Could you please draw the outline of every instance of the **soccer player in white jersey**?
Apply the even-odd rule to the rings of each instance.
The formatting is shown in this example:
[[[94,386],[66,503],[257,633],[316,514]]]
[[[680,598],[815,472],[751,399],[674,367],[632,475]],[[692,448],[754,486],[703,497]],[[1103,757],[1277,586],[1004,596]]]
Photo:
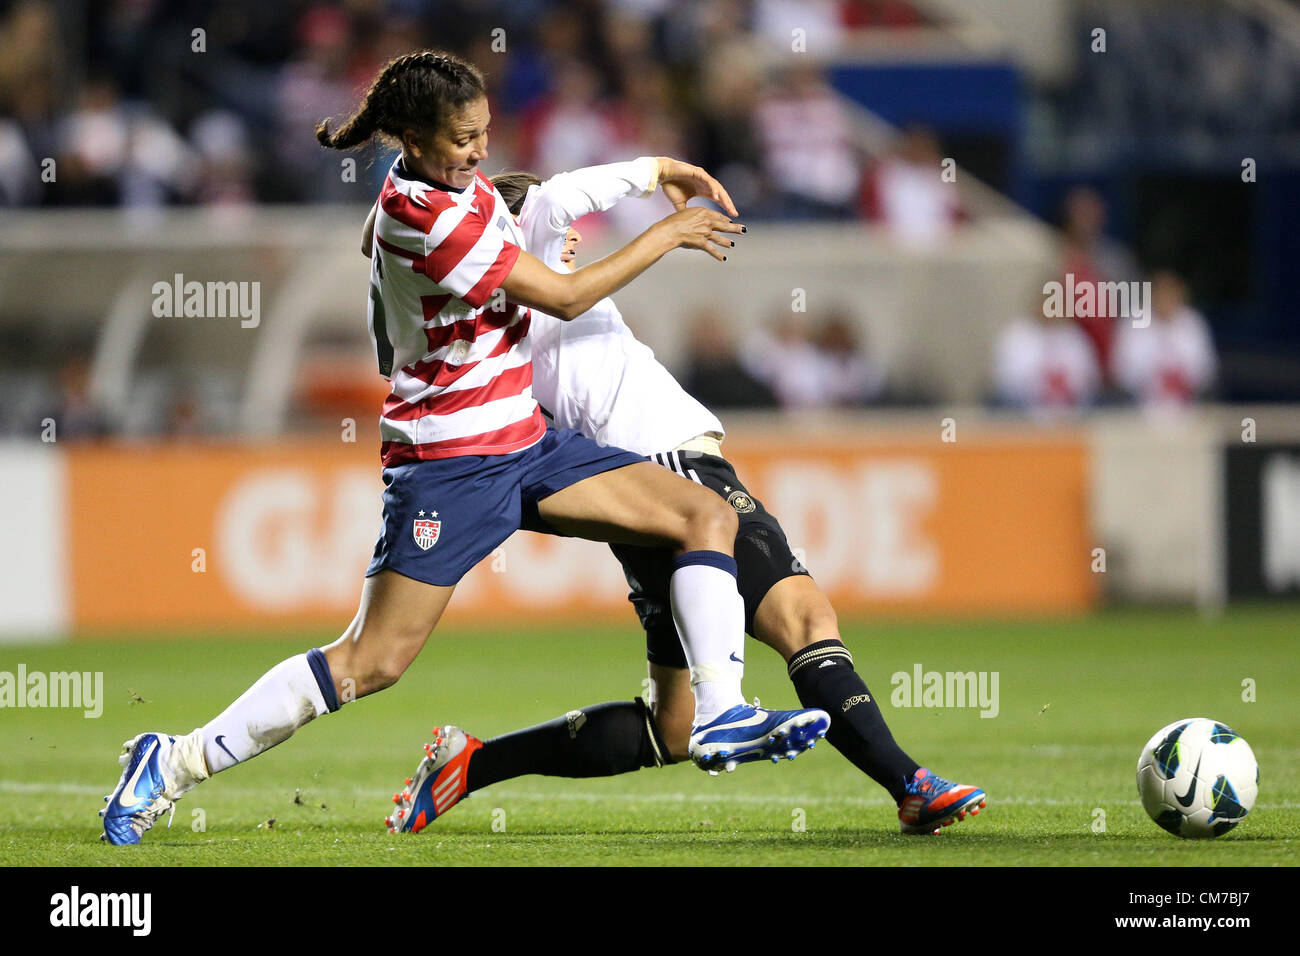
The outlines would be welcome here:
[[[747,490],[721,452],[723,423],[688,393],[629,330],[612,300],[606,297],[570,323],[534,312],[534,393],[559,426],[578,429],[601,442],[632,449],[712,490],[737,513],[739,524],[735,552],[748,632],[781,654],[802,703],[831,714],[830,740],[847,758],[886,789],[896,801],[902,831],[930,835],[987,805],[979,787],[952,783],[923,768],[897,745],[839,634],[835,612],[806,569],[794,558],[780,524]],[[630,597],[646,633],[653,701],[609,702],[577,709],[554,721],[482,742],[456,727],[444,727],[420,768],[426,774],[431,763],[438,781],[469,779],[468,791],[528,773],[576,777],[611,775],[683,759],[689,750],[692,708],[691,677],[668,605],[667,588],[671,554],[661,549],[614,545],[631,587]],[[680,211],[691,194],[678,186],[706,173],[669,158],[645,158],[559,174],[544,183],[529,173],[505,173],[492,180],[517,216],[529,250],[558,271],[571,269],[581,238],[571,224],[582,216],[609,207],[623,198],[649,195],[658,181]],[[454,806],[463,787],[446,786],[440,812]]]
[[[696,681],[697,709],[691,747],[702,767],[802,751],[827,730],[828,716],[817,710],[770,711],[747,705],[741,694],[744,614],[732,551],[737,526],[734,513],[702,489],[622,449],[602,446],[578,432],[547,427],[532,396],[528,332],[534,307],[567,318],[579,316],[676,247],[704,249],[722,261],[743,226],[716,212],[696,208],[670,216],[603,261],[562,276],[523,250],[519,229],[502,198],[477,168],[487,156],[489,109],[481,73],[455,56],[427,51],[393,59],[376,77],[357,112],[336,130],[324,120],[315,131],[323,146],[348,150],[382,134],[402,147],[380,194],[371,276],[369,325],[381,372],[394,386],[381,416],[384,524],[367,572],[358,613],[339,640],[277,664],[214,720],[184,736],[144,733],[125,744],[122,775],[103,812],[105,840],[134,844],[181,795],[208,777],[267,751],[311,720],[394,683],[419,653],[463,575],[520,527],[611,542],[665,545],[674,553],[671,599]],[[416,829],[437,812],[433,781],[421,779],[407,792],[403,828]],[[706,188],[735,215],[725,191],[710,179]],[[506,307],[489,308],[498,288]]]

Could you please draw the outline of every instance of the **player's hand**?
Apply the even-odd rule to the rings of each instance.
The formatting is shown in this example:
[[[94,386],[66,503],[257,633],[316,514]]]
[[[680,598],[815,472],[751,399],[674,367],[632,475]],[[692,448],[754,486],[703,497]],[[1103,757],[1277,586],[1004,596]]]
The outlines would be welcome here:
[[[704,250],[720,261],[726,261],[726,252],[736,245],[732,235],[746,232],[745,226],[716,211],[703,207],[688,207],[662,220],[658,226],[668,231],[675,248],[691,248]]]
[[[688,200],[697,196],[711,200],[733,217],[739,215],[725,188],[704,169],[667,157],[658,157],[659,169],[659,183],[665,195],[679,212],[685,209]]]

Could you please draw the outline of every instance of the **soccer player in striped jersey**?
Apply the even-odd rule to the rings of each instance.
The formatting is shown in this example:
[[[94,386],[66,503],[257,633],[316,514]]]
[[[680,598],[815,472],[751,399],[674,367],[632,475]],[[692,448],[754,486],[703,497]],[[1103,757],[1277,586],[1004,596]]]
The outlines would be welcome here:
[[[324,146],[347,150],[381,135],[402,145],[379,198],[371,276],[369,324],[380,371],[394,386],[381,415],[384,520],[354,620],[337,642],[279,663],[211,722],[183,736],[144,733],[125,744],[122,775],[103,812],[106,840],[134,844],[186,792],[208,777],[266,751],[318,716],[394,683],[419,653],[463,575],[520,527],[616,543],[667,546],[674,555],[670,597],[695,682],[697,704],[689,749],[703,769],[803,751],[827,730],[828,716],[815,708],[776,712],[748,705],[742,695],[744,608],[736,587],[734,513],[707,491],[623,449],[603,446],[578,432],[547,427],[533,398],[528,332],[534,308],[568,319],[587,311],[675,248],[701,248],[721,261],[744,227],[719,212],[695,208],[670,215],[610,257],[576,272],[559,274],[523,250],[521,234],[503,199],[477,168],[486,157],[490,115],[481,73],[455,56],[426,51],[393,59],[377,76],[356,113],[337,129],[322,121],[316,135]],[[416,829],[437,812],[432,779],[413,782],[403,828]],[[710,178],[709,194],[735,215],[725,191]]]
[[[721,453],[722,422],[684,390],[628,328],[613,301],[607,297],[570,323],[534,312],[534,393],[559,426],[578,429],[599,441],[633,450],[713,490],[737,512],[739,523],[735,552],[748,632],[783,656],[801,702],[831,714],[830,742],[893,796],[904,833],[930,834],[985,807],[985,794],[978,787],[952,783],[921,767],[899,747],[839,635],[836,612],[801,563],[794,558],[780,524],[745,487]],[[645,630],[653,699],[649,708],[640,701],[603,703],[575,710],[554,721],[483,742],[450,725],[443,729],[420,768],[443,784],[467,765],[472,789],[520,775],[604,776],[675,761],[686,756],[691,728],[691,678],[667,603],[669,554],[661,549],[613,545],[631,587],[630,597]],[[506,173],[492,179],[517,217],[529,250],[558,271],[572,268],[581,238],[571,224],[582,216],[611,206],[623,198],[650,195],[657,181],[681,211],[704,171],[667,158],[645,158],[563,173],[545,182],[528,173]],[[441,789],[443,812],[455,804],[460,786]]]

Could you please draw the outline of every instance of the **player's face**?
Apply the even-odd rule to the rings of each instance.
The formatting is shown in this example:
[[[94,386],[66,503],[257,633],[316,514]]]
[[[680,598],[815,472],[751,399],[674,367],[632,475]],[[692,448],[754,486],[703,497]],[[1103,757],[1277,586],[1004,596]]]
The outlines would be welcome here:
[[[570,227],[567,232],[562,250],[560,256],[562,263],[571,264],[575,261],[577,246],[582,242],[582,238],[576,229]]]
[[[420,172],[428,178],[457,189],[464,188],[472,184],[478,164],[488,158],[488,133],[491,118],[486,97],[482,97],[470,103],[451,116],[444,128],[424,142],[422,146],[408,147]]]

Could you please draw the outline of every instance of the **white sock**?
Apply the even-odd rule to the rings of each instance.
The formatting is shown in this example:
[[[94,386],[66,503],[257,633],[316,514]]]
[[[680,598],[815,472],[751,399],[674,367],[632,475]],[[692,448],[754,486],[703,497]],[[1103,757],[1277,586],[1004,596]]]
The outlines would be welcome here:
[[[178,786],[188,789],[201,780],[253,757],[285,740],[303,725],[337,707],[335,691],[322,652],[316,650],[287,659],[273,667],[216,718],[177,741],[172,753]],[[329,682],[328,695],[334,707],[327,702],[323,681]],[[201,753],[203,768],[196,766]],[[185,776],[194,781],[186,786]]]
[[[741,689],[744,645],[744,603],[737,590],[734,558],[714,551],[692,551],[679,556],[675,561],[676,569],[670,578],[669,593],[673,615],[689,667],[695,699],[695,727],[707,724],[732,707],[745,702]]]

